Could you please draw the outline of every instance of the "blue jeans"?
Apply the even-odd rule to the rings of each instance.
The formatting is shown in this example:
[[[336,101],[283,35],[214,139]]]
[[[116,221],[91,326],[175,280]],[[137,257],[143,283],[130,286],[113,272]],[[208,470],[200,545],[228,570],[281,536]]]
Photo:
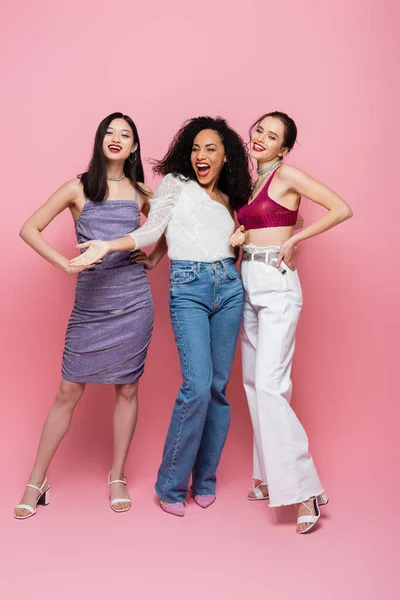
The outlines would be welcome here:
[[[190,478],[192,474],[192,494],[197,495],[214,495],[216,486],[216,472],[230,424],[230,407],[225,394],[233,360],[243,312],[244,295],[241,278],[232,258],[210,263],[186,261],[172,261],[170,277],[170,314],[180,359],[183,381],[176,400],[164,448],[163,456],[155,488],[158,497],[165,502],[184,502],[187,493]]]

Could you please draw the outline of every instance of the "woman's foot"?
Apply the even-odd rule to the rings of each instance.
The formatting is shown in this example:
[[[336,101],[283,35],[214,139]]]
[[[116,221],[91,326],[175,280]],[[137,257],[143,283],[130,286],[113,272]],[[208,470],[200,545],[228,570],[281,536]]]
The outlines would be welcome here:
[[[320,517],[320,511],[316,497],[313,497],[306,501],[297,504],[297,525],[296,532],[300,534],[305,533],[313,528],[316,524]]]
[[[268,487],[266,484],[260,483],[254,487],[248,494],[247,499],[252,501],[259,500],[265,500],[269,499],[269,494]]]
[[[42,477],[39,481],[33,477],[27,486],[24,494],[21,499],[20,503],[15,507],[14,514],[14,518],[23,519],[33,516],[35,513],[38,500],[42,498],[48,503],[47,496],[44,498],[45,494],[48,493],[49,487],[47,483],[47,479],[45,476],[44,481]]]
[[[161,500],[160,499],[160,503],[161,509],[165,512],[166,512],[175,516],[183,517],[185,514],[185,509],[184,502],[172,503],[165,502]]]
[[[201,507],[205,509],[215,502],[217,496],[213,495],[194,495],[193,497],[195,502]]]
[[[131,507],[131,500],[130,495],[127,488],[126,479],[125,475],[121,475],[120,473],[111,471],[109,474],[108,481],[110,492],[111,507],[114,512],[124,512],[128,511]]]

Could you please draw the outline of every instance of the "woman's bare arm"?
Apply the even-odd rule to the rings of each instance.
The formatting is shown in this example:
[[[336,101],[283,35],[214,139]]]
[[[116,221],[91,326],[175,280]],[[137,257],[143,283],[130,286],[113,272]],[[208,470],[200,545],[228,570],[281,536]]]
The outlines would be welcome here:
[[[324,207],[328,211],[325,215],[301,231],[295,234],[281,246],[280,253],[277,263],[278,268],[283,260],[290,268],[294,268],[291,262],[291,258],[295,245],[304,240],[322,233],[344,221],[352,216],[352,211],[348,204],[337,194],[325,185],[317,181],[299,169],[285,164],[279,171],[280,179],[286,183],[289,189],[299,194]]]
[[[62,186],[50,197],[48,201],[32,214],[22,227],[20,231],[20,237],[41,256],[53,265],[62,270],[69,273],[77,273],[84,269],[71,268],[69,264],[69,260],[57,251],[52,245],[48,243],[42,235],[42,231],[52,222],[55,217],[67,208],[71,208],[79,203],[79,199],[83,200],[80,179],[74,179],[66,183]]]

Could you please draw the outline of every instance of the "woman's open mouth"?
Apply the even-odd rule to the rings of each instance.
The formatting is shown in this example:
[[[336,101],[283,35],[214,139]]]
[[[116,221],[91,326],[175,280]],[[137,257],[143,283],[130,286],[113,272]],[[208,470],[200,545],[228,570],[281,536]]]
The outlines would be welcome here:
[[[108,146],[109,151],[113,153],[117,153],[121,151],[122,149],[122,147],[116,144],[112,144]]]
[[[206,163],[196,163],[196,167],[198,174],[199,177],[205,177],[209,174],[211,167]]]
[[[252,147],[255,152],[261,152],[265,151],[265,147],[258,143],[259,142],[254,142]]]

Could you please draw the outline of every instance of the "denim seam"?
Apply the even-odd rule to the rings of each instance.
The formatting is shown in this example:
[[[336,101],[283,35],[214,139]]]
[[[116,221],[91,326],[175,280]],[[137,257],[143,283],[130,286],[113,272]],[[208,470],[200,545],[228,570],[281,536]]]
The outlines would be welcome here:
[[[220,287],[220,277],[219,273],[215,270],[213,272],[213,299],[212,314],[215,314],[218,310],[221,304]],[[225,275],[225,269],[223,272],[224,272]]]
[[[179,429],[176,436],[174,448],[171,461],[171,465],[169,475],[167,480],[166,480],[162,489],[164,491],[169,484],[173,476],[175,470],[177,450],[179,443],[186,414],[187,406],[187,401],[184,401],[184,405],[181,419]],[[186,379],[188,382],[188,387],[190,381],[189,376],[186,351],[184,343],[181,329],[179,321],[173,308],[171,306],[171,313],[174,317],[176,319],[177,327],[182,344],[184,362],[185,374]],[[190,386],[188,391],[190,392]]]

